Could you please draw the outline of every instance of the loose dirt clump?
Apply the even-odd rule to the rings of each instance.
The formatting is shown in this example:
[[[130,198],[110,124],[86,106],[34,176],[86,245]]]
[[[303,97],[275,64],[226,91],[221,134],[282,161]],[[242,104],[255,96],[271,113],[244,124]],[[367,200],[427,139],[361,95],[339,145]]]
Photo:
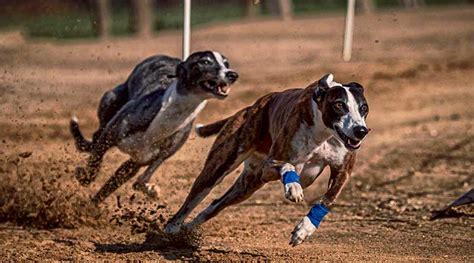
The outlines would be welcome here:
[[[16,155],[10,156],[0,162],[0,169],[2,174],[7,175],[2,178],[0,186],[0,222],[11,222],[23,226],[45,229],[58,228],[74,228],[80,225],[87,225],[94,226],[105,222],[100,218],[104,212],[97,207],[91,204],[88,197],[83,193],[75,191],[70,182],[66,182],[62,177],[70,171],[63,171],[64,166],[59,163],[51,163],[48,167],[48,172],[43,173],[45,166],[38,163],[33,163],[27,160],[33,154],[30,152],[23,152]]]
[[[201,246],[202,240],[202,229],[184,230],[176,234],[170,234],[163,232],[164,227],[159,227],[149,231],[146,236],[145,244],[154,245],[161,247],[180,248],[184,248],[196,250]]]
[[[132,234],[139,234],[146,233],[145,241],[143,245],[148,246],[162,248],[177,248],[196,249],[200,246],[202,238],[202,229],[188,230],[184,230],[176,234],[170,234],[163,232],[167,221],[171,214],[166,205],[157,205],[150,201],[139,201],[138,207],[132,201],[126,206],[120,203],[120,196],[117,196],[117,208],[111,217],[110,222],[118,226],[126,226],[130,228]]]

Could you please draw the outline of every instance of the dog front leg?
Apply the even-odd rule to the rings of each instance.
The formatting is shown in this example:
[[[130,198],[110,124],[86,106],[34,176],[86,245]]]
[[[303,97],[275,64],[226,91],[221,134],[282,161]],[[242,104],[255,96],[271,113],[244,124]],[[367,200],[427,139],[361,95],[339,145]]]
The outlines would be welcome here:
[[[350,154],[346,159],[343,165],[338,167],[331,166],[331,176],[328,189],[327,191],[321,199],[320,202],[314,205],[309,212],[297,225],[292,232],[292,236],[290,241],[290,245],[295,246],[300,244],[313,234],[314,232],[319,226],[324,217],[328,214],[336,199],[339,195],[350,177],[355,159],[355,154]]]
[[[158,186],[150,183],[149,181],[156,170],[161,164],[164,160],[164,158],[158,158],[152,162],[151,163],[147,168],[145,171],[137,180],[133,185],[133,189],[139,191],[140,191],[145,194],[150,198],[158,198],[159,192],[160,190]]]
[[[279,161],[273,160],[275,159],[271,159],[266,161],[264,172],[264,180],[266,181],[281,180],[284,187],[284,192],[285,198],[293,202],[298,203],[303,201],[304,199],[303,189],[301,185],[300,178],[297,172],[297,168],[293,165],[287,162]]]

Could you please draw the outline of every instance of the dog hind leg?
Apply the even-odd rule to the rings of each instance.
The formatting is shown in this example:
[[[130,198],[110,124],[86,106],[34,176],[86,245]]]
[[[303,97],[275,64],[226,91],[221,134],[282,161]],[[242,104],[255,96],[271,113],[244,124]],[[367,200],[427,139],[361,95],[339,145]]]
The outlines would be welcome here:
[[[98,204],[100,203],[117,189],[123,184],[131,178],[137,173],[141,166],[137,163],[130,159],[125,162],[118,168],[114,174],[101,188],[91,200],[93,203]]]
[[[227,158],[213,171],[209,167],[205,167],[198,177],[196,179],[192,187],[190,192],[186,198],[185,201],[179,210],[169,221],[166,227],[165,231],[169,233],[175,233],[180,231],[180,228],[185,219],[194,209],[210,192],[218,183],[222,181],[224,177],[237,167],[245,158],[243,154],[242,156],[231,158]]]
[[[70,126],[69,124],[70,132],[74,138],[75,146],[76,144],[76,149],[81,152],[91,152],[93,149],[93,143],[85,138],[82,133],[79,126],[79,122],[77,118],[73,117],[70,121]]]
[[[76,179],[78,180],[81,185],[86,186],[90,185],[95,179],[97,176],[103,159],[104,153],[99,153],[95,152],[90,155],[90,156],[88,160],[87,166],[86,168],[80,167],[76,167],[75,174]]]
[[[128,89],[126,84],[121,84],[115,88],[106,92],[101,98],[97,112],[97,114],[99,121],[99,127],[97,131],[93,135],[92,143],[95,144],[97,143],[105,128],[108,123],[115,115],[129,100],[129,94]]]
[[[262,187],[265,183],[262,179],[262,170],[261,159],[254,162],[247,159],[244,170],[230,189],[221,197],[215,200],[193,220],[185,228],[191,229],[195,228],[217,215],[221,211],[227,207],[244,201],[250,197],[255,192]]]
[[[239,138],[233,137],[229,138],[220,138],[220,142],[216,142],[210,152],[204,168],[193,184],[191,189],[183,204],[179,210],[169,221],[166,227],[165,231],[169,233],[175,233],[180,231],[180,228],[185,219],[200,202],[209,194],[213,187],[219,183],[227,175],[245,160],[250,150],[243,151],[239,151],[239,149],[245,149],[245,147],[239,146]],[[226,141],[232,146],[228,147],[222,143]],[[229,153],[228,149],[232,149]]]
[[[125,84],[121,84],[114,89],[106,92],[102,97],[98,108],[97,113],[99,121],[99,127],[93,135],[92,141],[86,140],[81,131],[79,126],[78,119],[75,117],[72,118],[69,125],[70,131],[75,141],[76,148],[82,152],[92,152],[107,124],[115,115],[121,108],[124,105],[128,102],[128,90]]]
[[[129,94],[128,93],[128,89],[125,84],[121,84],[115,88],[106,92],[102,97],[99,105],[97,113],[99,120],[99,126],[104,128],[107,124],[115,115],[128,101]]]
[[[165,228],[165,232],[170,233],[176,233],[180,231],[183,223],[186,218],[192,211],[210,192],[227,175],[240,165],[251,154],[254,149],[256,136],[252,131],[260,129],[253,125],[258,122],[250,120],[254,117],[249,110],[244,110],[237,113],[229,119],[225,126],[216,139],[208,155],[203,169],[193,184],[189,193],[184,202],[178,211],[168,222]]]
[[[81,167],[77,167],[75,171],[75,176],[81,185],[86,186],[90,185],[91,182],[94,181],[98,174],[104,156],[107,150],[111,148],[115,143],[105,135],[103,134],[99,140],[94,146],[94,148],[91,153],[88,160],[87,167],[85,168]]]

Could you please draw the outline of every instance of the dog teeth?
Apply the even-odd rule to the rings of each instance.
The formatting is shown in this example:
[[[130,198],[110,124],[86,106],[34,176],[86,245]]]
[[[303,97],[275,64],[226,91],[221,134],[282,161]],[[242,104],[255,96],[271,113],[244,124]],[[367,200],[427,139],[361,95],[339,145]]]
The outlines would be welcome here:
[[[215,89],[216,93],[223,95],[227,95],[229,90],[229,87],[227,86],[217,86]]]
[[[347,139],[347,144],[348,144],[353,147],[354,147],[354,148],[359,146],[361,143],[361,141],[357,141],[350,138]]]
[[[227,86],[223,86],[219,88],[220,93],[225,94],[227,94],[229,90],[229,87]]]

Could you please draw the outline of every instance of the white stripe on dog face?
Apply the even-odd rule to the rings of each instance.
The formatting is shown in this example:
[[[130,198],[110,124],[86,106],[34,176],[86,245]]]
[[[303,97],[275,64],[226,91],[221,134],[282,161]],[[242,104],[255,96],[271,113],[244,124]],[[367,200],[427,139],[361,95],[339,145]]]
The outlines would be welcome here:
[[[226,73],[230,70],[225,66],[224,61],[224,60],[221,54],[218,52],[212,51],[214,52],[212,52],[216,60],[220,67],[220,69],[219,74],[222,79],[226,79],[225,78]]]
[[[354,95],[352,93],[349,88],[341,85],[341,86],[346,92],[347,99],[346,104],[348,108],[348,113],[341,117],[341,118],[337,125],[342,131],[345,135],[350,137],[355,138],[353,130],[355,126],[362,126],[366,127],[365,119],[361,115],[359,110],[359,106],[356,100]]]
[[[222,68],[226,68],[225,63],[224,65],[224,60],[221,54],[218,52],[212,51],[214,52],[212,52],[215,58],[218,63]]]
[[[343,87],[346,92],[348,100],[347,105],[349,109],[348,117],[350,118],[352,123],[352,127],[360,125],[366,127],[365,119],[361,116],[359,109],[359,106],[354,96],[348,87]]]

